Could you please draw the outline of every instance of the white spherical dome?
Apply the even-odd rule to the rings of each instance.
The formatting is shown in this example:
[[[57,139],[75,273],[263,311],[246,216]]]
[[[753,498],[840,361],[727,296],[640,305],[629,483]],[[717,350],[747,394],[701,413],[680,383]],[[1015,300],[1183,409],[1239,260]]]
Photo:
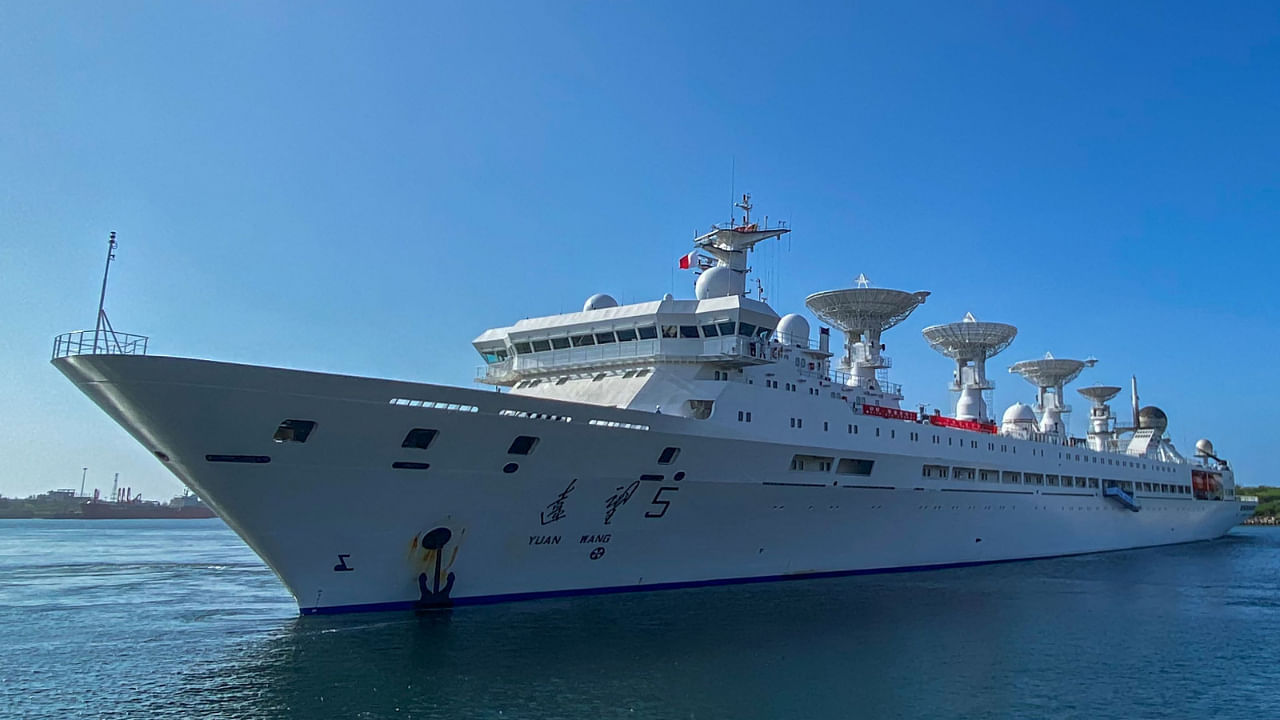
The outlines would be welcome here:
[[[808,343],[810,330],[808,322],[803,316],[795,313],[784,315],[779,321],[776,332],[779,340],[785,344],[807,347]]]
[[[584,312],[599,309],[617,307],[618,303],[612,296],[602,293],[598,293],[588,298],[584,304],[583,309]]]
[[[1197,441],[1195,446],[1197,454],[1211,457],[1216,455],[1212,442],[1206,438],[1202,438]]]
[[[1002,423],[1020,424],[1021,423],[1036,423],[1036,418],[1033,409],[1028,405],[1018,402],[1008,408],[1005,412],[1002,419]]]
[[[742,294],[745,281],[744,275],[737,273],[725,266],[715,266],[702,273],[698,278],[695,285],[695,295],[698,300]]]

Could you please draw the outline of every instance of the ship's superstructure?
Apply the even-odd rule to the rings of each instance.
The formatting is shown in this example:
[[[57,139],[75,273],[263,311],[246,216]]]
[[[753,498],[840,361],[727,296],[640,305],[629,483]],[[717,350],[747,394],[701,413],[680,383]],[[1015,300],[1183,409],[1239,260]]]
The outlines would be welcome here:
[[[927,342],[956,363],[952,389],[960,394],[954,415],[903,409],[904,388],[889,381],[883,334],[916,311],[930,293],[875,288],[861,275],[854,287],[815,293],[805,303],[818,319],[844,333],[843,349],[836,358],[825,326],[814,336],[802,314],[780,314],[746,289],[751,248],[791,229],[750,221],[750,196],[743,196],[743,217],[699,235],[680,265],[699,270],[692,298],[621,304],[606,294],[592,295],[579,312],[530,318],[482,333],[472,344],[485,361],[476,380],[502,392],[146,355],[146,339],[101,329],[58,337],[53,363],[223,517],[275,570],[306,613],[361,609],[428,607],[565,594],[646,589],[933,567],[1101,551],[1218,538],[1253,509],[1236,494],[1232,470],[1205,440],[1190,461],[1166,437],[1167,418],[1157,407],[1138,408],[1135,381],[1133,424],[1119,427],[1107,403],[1119,389],[1100,385],[1080,391],[1092,401],[1086,438],[1070,435],[1063,388],[1092,362],[1043,358],[1012,368],[1037,387],[1035,405],[1016,404],[992,423],[986,361],[1013,343],[1016,327],[974,319],[924,329]]]

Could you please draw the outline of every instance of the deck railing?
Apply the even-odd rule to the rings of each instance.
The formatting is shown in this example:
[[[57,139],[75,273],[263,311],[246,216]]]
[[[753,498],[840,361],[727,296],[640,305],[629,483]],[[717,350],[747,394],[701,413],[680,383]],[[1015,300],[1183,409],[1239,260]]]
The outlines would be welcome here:
[[[52,359],[78,355],[99,354],[122,355],[146,355],[149,337],[107,330],[81,330],[61,334],[56,337],[52,355]]]

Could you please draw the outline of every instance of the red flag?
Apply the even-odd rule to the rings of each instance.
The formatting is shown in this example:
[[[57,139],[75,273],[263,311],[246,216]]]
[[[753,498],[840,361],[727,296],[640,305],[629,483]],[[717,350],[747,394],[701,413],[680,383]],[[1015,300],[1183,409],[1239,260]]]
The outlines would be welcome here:
[[[693,251],[679,259],[679,269],[689,269],[696,258],[697,254],[697,251]]]

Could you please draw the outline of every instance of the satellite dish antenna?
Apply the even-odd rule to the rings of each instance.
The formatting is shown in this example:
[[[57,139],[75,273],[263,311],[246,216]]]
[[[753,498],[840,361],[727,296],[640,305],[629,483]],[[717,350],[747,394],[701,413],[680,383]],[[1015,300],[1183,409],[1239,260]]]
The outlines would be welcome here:
[[[876,382],[876,370],[891,368],[891,360],[881,354],[881,334],[903,321],[931,294],[926,291],[914,292],[872,287],[863,273],[855,281],[858,287],[820,292],[808,296],[805,301],[810,310],[823,321],[840,330],[845,335],[845,354],[841,362],[842,368],[853,376],[853,385],[877,392],[883,392],[881,384]]]
[[[962,393],[957,403],[955,415],[957,419],[990,422],[982,393],[993,389],[994,385],[987,380],[985,369],[986,361],[1006,349],[1017,335],[1017,328],[1009,324],[979,321],[970,313],[966,313],[962,321],[928,327],[921,332],[931,348],[956,362],[955,380],[951,389]]]
[[[1037,398],[1034,410],[1042,413],[1041,432],[1065,434],[1067,429],[1066,423],[1062,416],[1071,412],[1072,408],[1063,401],[1064,386],[1075,379],[1085,368],[1096,364],[1096,360],[1083,361],[1079,360],[1055,358],[1051,353],[1046,352],[1044,358],[1018,362],[1009,368],[1010,372],[1020,375],[1031,384],[1037,387]]]

